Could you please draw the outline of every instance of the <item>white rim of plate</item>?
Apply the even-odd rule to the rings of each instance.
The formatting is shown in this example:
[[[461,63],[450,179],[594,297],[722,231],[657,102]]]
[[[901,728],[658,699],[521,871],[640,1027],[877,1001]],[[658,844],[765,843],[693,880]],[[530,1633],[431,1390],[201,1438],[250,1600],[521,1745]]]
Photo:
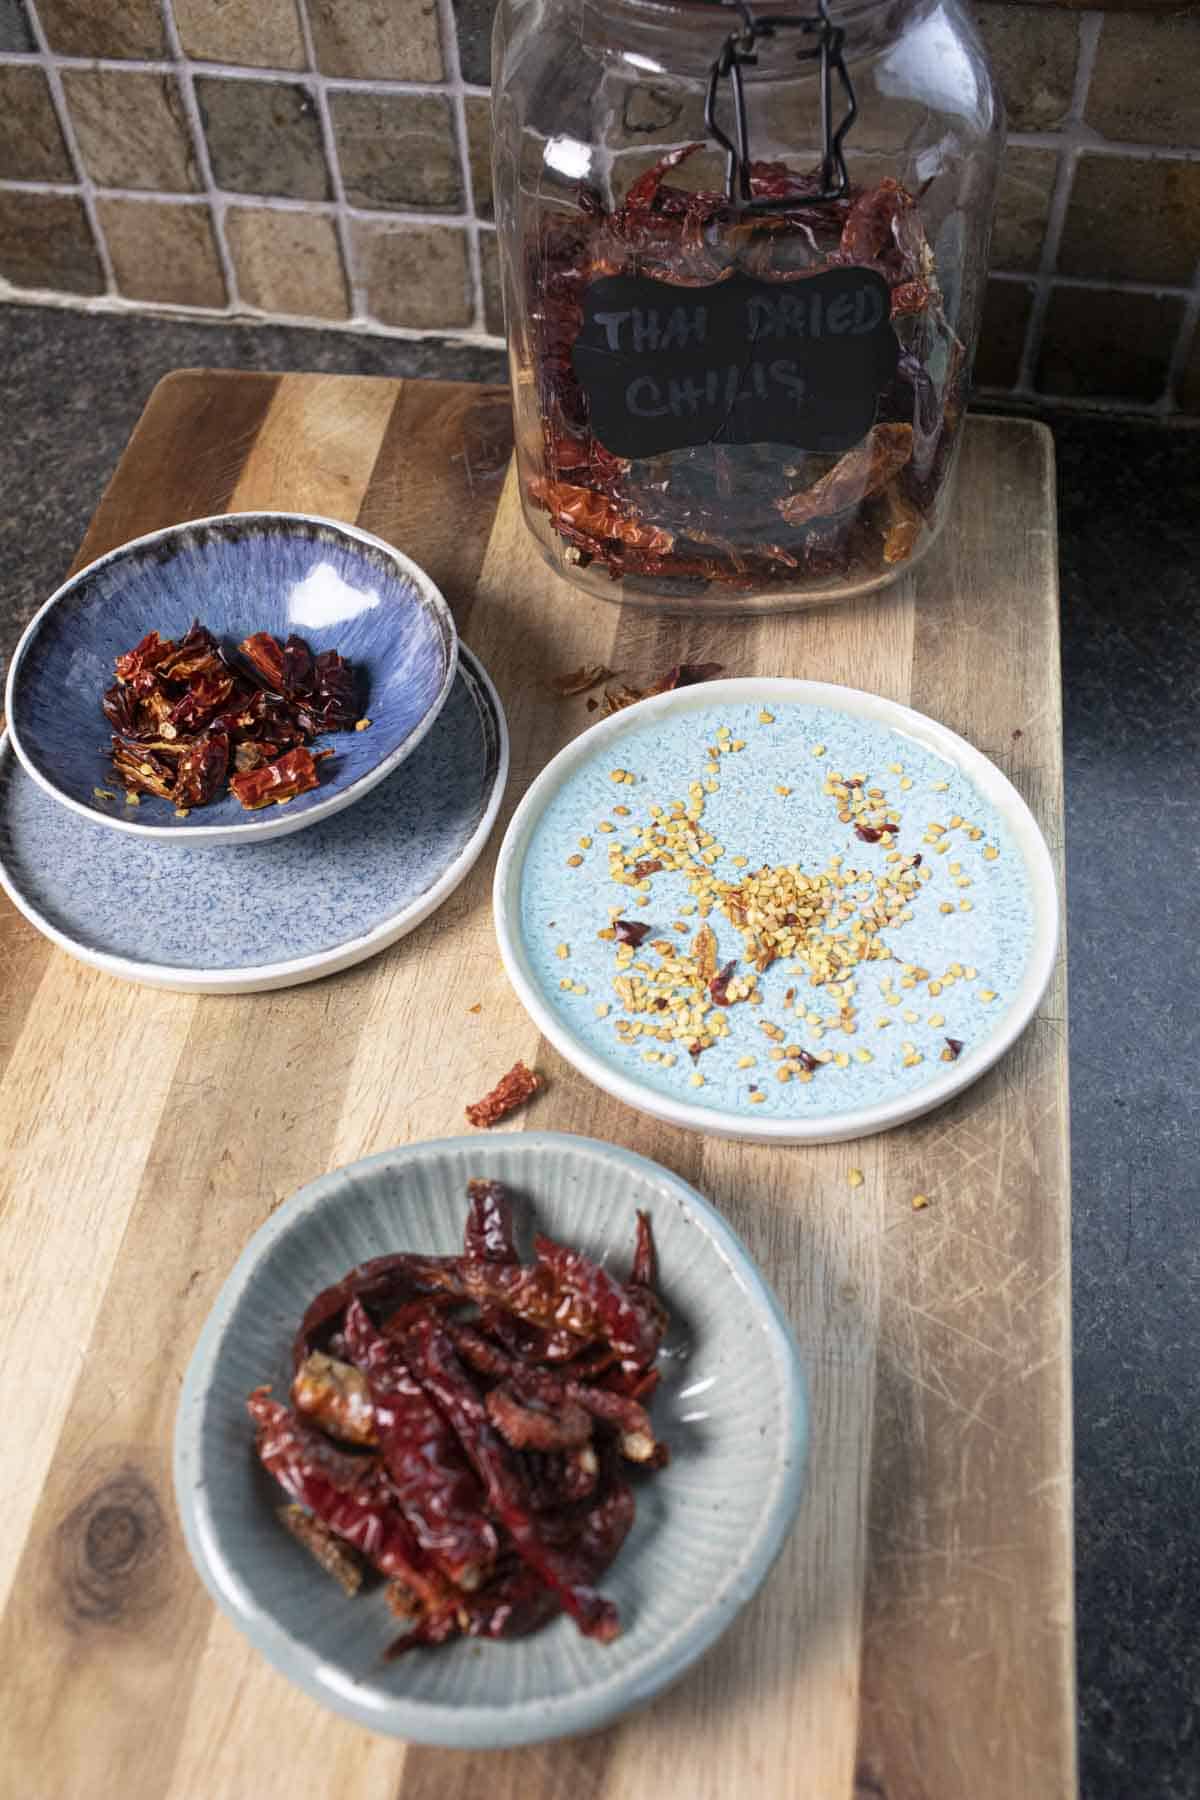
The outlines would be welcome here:
[[[451,692],[458,665],[459,639],[452,612],[440,589],[420,566],[385,540],[357,526],[319,514],[266,509],[211,515],[179,522],[130,539],[84,566],[60,585],[35,614],[20,637],[10,663],[5,689],[7,733],[23,769],[57,803],[95,824],[186,849],[197,844],[261,841],[298,832],[355,802],[406,760],[433,726]],[[103,567],[137,550],[187,531],[241,522],[270,520],[321,526],[375,549],[392,561],[444,618],[450,629],[453,647],[444,681],[428,712],[400,745],[343,791],[333,793],[303,813],[220,825],[191,827],[185,832],[174,826],[139,823],[95,809],[67,794],[38,769],[19,739],[14,702],[20,669],[44,619],[66,594]]]
[[[374,956],[412,931],[436,910],[470,872],[488,842],[506,790],[510,757],[508,725],[497,690],[479,659],[463,645],[460,653],[491,705],[497,725],[497,757],[492,789],[483,817],[462,852],[435,883],[413,906],[379,925],[364,936],[307,957],[242,969],[187,970],[154,963],[141,963],[100,951],[89,951],[43,917],[15,887],[0,859],[0,885],[24,917],[43,935],[75,959],[124,980],[146,986],[186,993],[229,994],[261,992],[297,985],[346,969]],[[4,755],[8,731],[0,734],[0,759]]]
[[[225,1331],[248,1282],[297,1217],[322,1200],[330,1188],[365,1168],[457,1149],[473,1138],[453,1137],[419,1141],[359,1159],[314,1179],[289,1197],[254,1234],[229,1273],[205,1321],[185,1373],[175,1417],[172,1452],[173,1486],[189,1554],[211,1595],[266,1660],[323,1705],[374,1730],[420,1743],[475,1749],[518,1747],[594,1731],[641,1707],[688,1672],[721,1637],[764,1582],[793,1527],[805,1489],[810,1443],[811,1400],[806,1368],[795,1333],[767,1279],[728,1221],[700,1191],[659,1163],[625,1147],[574,1133],[529,1131],[514,1138],[533,1156],[571,1143],[624,1167],[635,1167],[669,1189],[749,1293],[780,1354],[782,1409],[790,1424],[771,1505],[748,1557],[741,1561],[717,1605],[711,1605],[689,1638],[685,1625],[634,1668],[555,1701],[446,1706],[397,1694],[382,1708],[365,1702],[354,1678],[322,1665],[327,1681],[318,1682],[311,1669],[315,1654],[260,1606],[228,1568],[199,1487],[201,1411]]]
[[[720,1137],[779,1144],[830,1143],[874,1135],[939,1107],[976,1081],[1006,1053],[1032,1019],[1053,974],[1059,943],[1059,900],[1053,865],[1043,834],[1022,797],[994,763],[948,727],[904,705],[864,691],[828,683],[780,677],[752,677],[709,682],[645,699],[589,727],[555,756],[530,787],[513,816],[501,847],[493,885],[493,915],[500,953],[511,984],[540,1031],[569,1062],[601,1089],[640,1111],[681,1127]],[[1030,887],[1034,933],[1030,954],[1011,1005],[986,1038],[913,1093],[854,1110],[807,1118],[757,1121],[736,1113],[675,1100],[622,1073],[575,1038],[544,1000],[529,965],[521,935],[520,883],[527,848],[544,809],[568,778],[632,726],[674,714],[769,700],[833,708],[899,731],[954,765],[1001,814],[1022,856]]]

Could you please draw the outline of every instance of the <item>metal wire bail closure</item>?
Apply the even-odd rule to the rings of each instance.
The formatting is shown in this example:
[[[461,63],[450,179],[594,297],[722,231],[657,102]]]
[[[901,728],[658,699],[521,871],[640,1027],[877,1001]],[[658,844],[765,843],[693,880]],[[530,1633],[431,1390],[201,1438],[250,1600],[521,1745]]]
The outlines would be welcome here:
[[[705,100],[705,129],[727,152],[726,192],[731,205],[742,211],[789,211],[842,198],[850,187],[842,144],[857,115],[856,97],[843,58],[845,31],[831,20],[827,0],[818,0],[818,15],[802,17],[775,15],[756,17],[746,0],[721,0],[741,18],[741,28],[730,33],[711,69]],[[809,195],[755,199],[751,191],[749,135],[742,68],[757,63],[756,42],[793,29],[818,38],[816,46],[797,51],[797,61],[819,60],[822,131],[822,183],[820,191]],[[735,138],[731,139],[715,120],[716,106],[722,80],[729,80],[733,104]],[[835,129],[833,122],[832,76],[835,71],[845,100],[845,112]]]

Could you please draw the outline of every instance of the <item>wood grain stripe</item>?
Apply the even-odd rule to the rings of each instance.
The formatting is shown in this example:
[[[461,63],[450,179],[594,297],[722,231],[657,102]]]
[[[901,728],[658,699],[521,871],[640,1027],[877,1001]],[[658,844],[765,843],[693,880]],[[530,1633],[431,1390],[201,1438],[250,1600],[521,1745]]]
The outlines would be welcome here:
[[[217,383],[209,370],[180,370],[168,375],[156,385],[112,480],[97,509],[72,568],[79,567],[132,538],[186,520],[228,510],[230,498],[252,451],[281,381],[277,375],[250,373],[223,375]]]
[[[899,1190],[888,1197],[883,1273],[879,1392],[872,1463],[870,1576],[865,1623],[859,1772],[865,1794],[938,1796],[969,1791],[980,1800],[1010,1800],[1014,1794],[1065,1796],[1075,1793],[1071,1613],[1068,1168],[1066,1132],[1065,983],[1060,970],[1035,1022],[997,1069],[953,1104],[896,1136],[892,1159]],[[1044,499],[1025,516],[1053,519],[1053,449],[1049,431],[1009,421],[977,420],[966,438],[962,479],[973,505],[944,549],[945,581],[918,607],[913,703],[965,734],[1011,775],[1060,852],[1061,736],[1057,607],[1030,610],[1004,604],[986,573],[1001,565],[1013,593],[1056,589],[1054,532],[1023,530],[1014,497],[1032,484]],[[935,1205],[914,1221],[905,1189],[932,1194]],[[933,1703],[936,1729],[928,1729],[932,1696],[953,1693],[953,1706]]]
[[[468,639],[477,582],[507,474],[513,439],[512,410],[507,389],[419,381],[402,384],[357,521],[418,561],[447,597],[459,628]]]

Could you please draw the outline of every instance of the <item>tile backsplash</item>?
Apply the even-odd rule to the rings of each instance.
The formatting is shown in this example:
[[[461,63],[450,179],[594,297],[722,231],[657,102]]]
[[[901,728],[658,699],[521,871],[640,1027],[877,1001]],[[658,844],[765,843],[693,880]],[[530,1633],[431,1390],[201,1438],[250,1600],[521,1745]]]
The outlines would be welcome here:
[[[489,46],[494,0],[0,0],[0,299],[309,323],[374,334],[496,339],[503,333],[489,164]],[[1099,10],[1046,0],[1017,5],[983,0],[973,7],[1005,95],[1011,135],[1001,185],[977,381],[982,392],[1144,412],[1200,415],[1200,9],[1135,0]]]

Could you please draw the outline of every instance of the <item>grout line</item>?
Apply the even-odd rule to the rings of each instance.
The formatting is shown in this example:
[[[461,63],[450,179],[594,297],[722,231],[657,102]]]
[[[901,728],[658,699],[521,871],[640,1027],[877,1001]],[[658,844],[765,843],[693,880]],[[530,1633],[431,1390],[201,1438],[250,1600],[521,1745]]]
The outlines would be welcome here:
[[[1007,143],[1009,147],[1060,150],[1068,146],[1078,151],[1119,160],[1142,161],[1200,161],[1200,148],[1181,146],[1155,145],[1106,138],[1080,122],[1075,122],[1056,132],[1035,133],[1014,131],[1008,134]],[[1088,12],[1080,15],[1084,22],[1102,15]]]
[[[260,195],[224,189],[215,185],[209,190],[178,193],[151,189],[135,189],[93,185],[97,197],[157,205],[204,207],[214,203],[230,208],[301,213],[336,218],[341,211],[350,220],[360,219],[376,223],[427,226],[438,224],[464,228],[471,223],[471,217],[466,211],[366,208],[347,202],[341,207],[334,201],[309,201],[280,196]],[[80,190],[76,184],[45,181],[24,181],[0,179],[0,190],[72,196],[79,196]],[[495,230],[493,222],[476,221],[479,231]]]
[[[353,320],[366,319],[368,310],[366,287],[360,276],[351,233],[344,182],[324,79],[316,72],[316,60],[307,0],[295,0],[306,58],[312,74],[310,80],[321,131],[323,148],[334,199],[335,223]]]
[[[1032,390],[1040,354],[1044,323],[1048,308],[1079,152],[1069,133],[1059,157],[1034,292],[1019,369],[1017,387],[1021,390]],[[1102,15],[1092,10],[1080,14],[1078,33],[1079,52],[1068,120],[1069,125],[1077,124],[1083,118],[1102,27]]]
[[[49,61],[47,39],[33,0],[27,0],[26,11],[30,30],[43,55],[46,77],[60,129],[79,183],[79,196],[93,239],[108,294],[115,294],[118,288],[106,238],[100,223],[95,190],[81,152],[59,72]]]
[[[190,68],[185,62],[173,7],[173,0],[160,0],[164,30],[169,48],[178,64],[178,82],[181,99],[192,140],[193,153],[210,208],[213,237],[230,307],[236,309],[240,300],[235,264],[227,241],[224,204],[218,196],[205,132]]]
[[[298,315],[285,315],[258,308],[244,301],[236,307],[208,308],[159,301],[149,302],[131,300],[119,294],[89,297],[67,294],[51,289],[20,289],[0,277],[0,305],[38,306],[102,316],[159,317],[211,324],[248,323],[285,329],[300,328],[397,341],[423,343],[439,340],[466,347],[504,351],[506,341],[502,337],[464,327],[449,327],[439,332],[423,328],[386,326],[369,317],[334,320]]]
[[[472,309],[472,329],[479,331],[486,329],[481,260],[472,176],[468,147],[466,109],[457,34],[457,24],[451,0],[436,0],[444,66],[450,92],[462,187],[466,206],[468,250],[469,297]]]
[[[1070,276],[1054,273],[1051,280],[1051,287],[1102,293],[1118,292],[1157,297],[1191,299],[1193,291],[1192,285],[1137,281],[1124,278],[1107,279],[1098,277]],[[1036,285],[1039,279],[1038,272],[989,270],[989,280],[1026,285]]]
[[[39,63],[45,61],[62,68],[169,75],[185,62],[197,75],[244,82],[304,84],[317,72],[310,35],[306,46],[307,66],[300,68],[253,67],[215,62],[191,57],[181,48],[168,59],[110,58],[91,58],[52,52],[0,52],[0,62]],[[445,83],[374,77],[322,76],[329,85],[374,91],[418,93],[445,93]]]

